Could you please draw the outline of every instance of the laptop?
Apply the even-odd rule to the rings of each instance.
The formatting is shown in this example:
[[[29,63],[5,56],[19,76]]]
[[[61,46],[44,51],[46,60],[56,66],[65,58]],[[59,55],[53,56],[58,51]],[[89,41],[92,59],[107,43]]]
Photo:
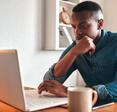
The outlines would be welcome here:
[[[67,97],[57,97],[53,95],[48,94],[38,94],[37,90],[36,89],[30,90],[29,89],[27,90],[24,89],[22,79],[20,72],[18,57],[18,54],[16,50],[0,50],[0,101],[1,101],[10,105],[21,110],[26,111],[34,111],[38,110],[52,107],[62,105],[67,103],[68,101]]]

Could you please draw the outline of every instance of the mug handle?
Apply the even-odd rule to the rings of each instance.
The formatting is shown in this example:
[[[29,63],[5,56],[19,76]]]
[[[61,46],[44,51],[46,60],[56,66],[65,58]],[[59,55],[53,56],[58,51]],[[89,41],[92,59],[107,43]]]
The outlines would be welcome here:
[[[94,90],[92,92],[93,96],[92,94],[93,97],[92,106],[95,104],[98,98],[97,92]]]

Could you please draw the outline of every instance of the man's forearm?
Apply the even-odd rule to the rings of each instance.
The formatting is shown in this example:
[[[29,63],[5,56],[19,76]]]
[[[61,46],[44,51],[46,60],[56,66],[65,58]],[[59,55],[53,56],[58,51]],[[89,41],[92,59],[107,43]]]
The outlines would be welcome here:
[[[54,73],[55,77],[64,76],[62,75],[66,74],[69,69],[70,68],[77,57],[77,55],[72,53],[70,50],[61,60],[57,62],[54,68]]]

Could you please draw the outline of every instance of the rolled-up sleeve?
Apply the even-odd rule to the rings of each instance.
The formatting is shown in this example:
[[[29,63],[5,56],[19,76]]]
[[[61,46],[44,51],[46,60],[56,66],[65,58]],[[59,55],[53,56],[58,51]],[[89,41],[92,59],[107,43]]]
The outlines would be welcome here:
[[[94,89],[97,91],[99,99],[101,100],[105,100],[109,95],[109,93],[105,85],[95,85],[97,86],[93,86],[93,90]]]
[[[49,69],[45,74],[43,80],[54,80],[55,78],[54,79],[53,69],[55,65],[56,64],[52,65]]]
[[[108,83],[104,85],[99,85],[93,86],[93,90],[94,88],[97,92],[100,100],[104,100],[109,98],[110,99],[113,101],[117,102],[117,71],[114,79],[113,82]]]
[[[54,68],[54,67],[56,63],[54,64],[53,64],[45,74],[43,80],[56,80],[60,82],[61,83],[63,83],[66,79],[68,77],[64,76],[60,77],[55,77],[53,72]]]

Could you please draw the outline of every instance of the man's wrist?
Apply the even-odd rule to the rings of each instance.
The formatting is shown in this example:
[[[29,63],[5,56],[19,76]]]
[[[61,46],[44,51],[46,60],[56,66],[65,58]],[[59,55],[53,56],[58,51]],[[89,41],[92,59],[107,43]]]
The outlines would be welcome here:
[[[70,55],[75,56],[76,56],[80,55],[80,51],[79,53],[77,49],[77,52],[74,47],[69,51]]]

